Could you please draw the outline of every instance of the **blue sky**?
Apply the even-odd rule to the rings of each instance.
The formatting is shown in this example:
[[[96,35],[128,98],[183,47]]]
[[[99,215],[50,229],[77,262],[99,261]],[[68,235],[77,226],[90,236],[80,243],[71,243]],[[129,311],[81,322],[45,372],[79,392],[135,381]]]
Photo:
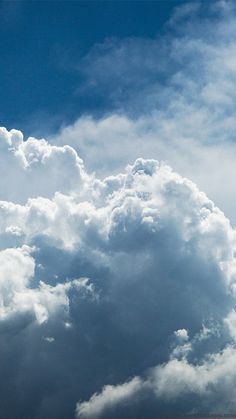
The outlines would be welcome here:
[[[59,2],[0,2],[0,87],[0,389],[0,419],[161,419],[163,412],[232,412],[236,410],[236,164],[236,2],[227,0],[204,2],[137,1]]]
[[[180,4],[180,1],[62,1],[56,2],[0,1],[1,18],[0,39],[1,63],[0,70],[1,92],[0,107],[2,124],[10,128],[14,126],[31,134],[39,123],[46,120],[50,129],[54,129],[64,123],[71,122],[85,112],[103,112],[104,103],[100,100],[94,101],[93,97],[79,94],[78,89],[83,81],[83,76],[79,73],[78,68],[82,59],[95,44],[104,42],[107,38],[115,37],[121,39],[128,37],[141,37],[154,38],[162,33],[174,7]],[[47,124],[42,128],[46,130]]]

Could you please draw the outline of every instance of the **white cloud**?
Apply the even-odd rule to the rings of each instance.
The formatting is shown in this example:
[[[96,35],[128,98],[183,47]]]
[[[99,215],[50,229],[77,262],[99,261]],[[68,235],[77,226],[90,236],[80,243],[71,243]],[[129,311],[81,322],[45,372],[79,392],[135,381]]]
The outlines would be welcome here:
[[[114,408],[116,405],[124,403],[128,399],[137,394],[137,392],[141,390],[143,386],[141,379],[137,377],[135,377],[126,383],[119,385],[114,386],[110,385],[106,385],[103,389],[101,393],[93,395],[88,402],[78,403],[76,409],[76,417],[81,418],[97,418],[101,416],[105,410]]]
[[[39,195],[22,202],[0,201],[0,256],[1,324],[6,330],[23,329],[16,321],[26,316],[28,328],[42,344],[54,343],[44,347],[52,363],[50,348],[60,357],[62,340],[70,341],[69,347],[73,355],[58,365],[56,356],[56,369],[65,373],[73,389],[74,401],[81,399],[77,409],[78,416],[91,417],[97,412],[101,415],[109,409],[137,400],[142,403],[143,393],[155,395],[157,401],[176,400],[192,392],[202,396],[211,388],[223,392],[220,385],[224,372],[234,365],[235,356],[232,341],[235,326],[232,312],[235,302],[236,272],[235,266],[236,234],[229,221],[213,202],[189,180],[179,175],[168,166],[155,160],[139,158],[122,173],[101,179],[88,175],[83,167],[83,176],[77,171],[78,181],[63,192],[56,192],[49,196],[39,191],[34,191]],[[94,365],[94,379],[84,379],[92,358]],[[228,392],[227,403],[234,403],[233,392]],[[35,139],[34,146],[38,153],[42,144]],[[174,336],[178,341],[174,348],[169,345]],[[81,161],[73,149],[73,161]],[[42,147],[51,150],[51,146],[44,141]],[[235,379],[233,371],[229,380],[232,385]],[[50,173],[52,184],[55,171],[51,168]],[[18,158],[15,154],[12,158],[13,166]],[[113,377],[113,385],[108,387],[110,377]],[[210,403],[214,403],[214,390],[212,393]],[[57,157],[50,165],[58,164]],[[40,171],[35,173],[41,181]],[[28,346],[27,357],[32,353]],[[86,394],[81,390],[85,384]],[[114,349],[118,344],[119,354]],[[68,174],[64,166],[64,177]],[[129,377],[140,377],[130,381]],[[27,150],[27,140],[23,146]],[[96,393],[103,387],[102,393]]]
[[[34,273],[34,261],[30,254],[30,248],[25,246],[17,249],[7,249],[0,252],[0,287],[1,303],[0,318],[4,319],[11,314],[19,310],[24,310],[25,305],[22,296],[30,280]]]
[[[236,359],[236,347],[228,345],[218,353],[208,354],[206,358],[199,364],[192,363],[187,360],[185,354],[179,360],[175,348],[170,359],[167,363],[157,366],[149,370],[147,378],[136,377],[132,380],[126,383],[115,386],[108,385],[104,387],[101,393],[97,393],[92,396],[89,401],[77,404],[76,413],[78,418],[89,418],[100,417],[104,413],[112,413],[112,410],[122,406],[125,398],[127,405],[137,405],[140,398],[140,394],[149,394],[149,398],[154,392],[156,399],[167,402],[169,405],[179,399],[186,400],[190,395],[199,396],[205,402],[204,406],[209,406],[214,399],[214,403],[211,408],[220,411],[226,412],[226,409],[234,408],[236,375],[235,371]],[[215,397],[216,393],[221,395],[220,400]]]
[[[235,109],[236,101],[235,90],[236,10],[233,2],[217,2],[213,4],[204,2],[195,5],[191,4],[177,8],[173,17],[167,26],[166,33],[161,38],[153,39],[141,38],[111,39],[105,40],[103,44],[96,44],[84,59],[82,69],[86,77],[87,89],[92,89],[92,93],[108,101],[109,114],[100,119],[89,117],[81,117],[72,125],[65,127],[51,138],[52,143],[58,145],[69,144],[78,151],[89,169],[101,175],[120,172],[125,165],[139,157],[164,160],[180,173],[196,182],[224,211],[235,225],[236,206],[232,198],[235,194],[235,160],[236,156],[235,135]]]
[[[22,132],[15,130],[8,131],[4,128],[0,128],[0,187],[2,200],[24,203],[27,199],[40,196],[45,197],[52,197],[56,191],[65,192],[74,189],[80,190],[82,178],[84,182],[84,173],[83,164],[81,160],[73,149],[67,145],[62,147],[52,146],[45,140],[38,140],[31,138],[24,142]]]
[[[235,372],[236,358],[236,351],[235,346],[228,345],[221,352],[209,354],[200,364],[196,364],[189,362],[186,358],[180,359],[173,358],[165,364],[156,367],[151,371],[150,378],[154,392],[158,398],[163,398],[170,401],[193,394],[201,396],[206,402],[214,399],[214,409],[223,410],[227,408],[229,409],[234,407],[235,388],[236,376]],[[215,394],[221,394],[220,400],[215,399]]]
[[[75,281],[64,284],[58,284],[53,287],[41,281],[36,288],[32,286],[31,282],[34,275],[35,266],[35,262],[30,253],[34,250],[25,245],[20,248],[11,248],[0,251],[0,322],[8,320],[23,314],[33,314],[37,322],[41,324],[48,320],[49,316],[52,316],[62,308],[68,309],[69,301],[66,292],[77,282]]]
[[[140,418],[146,405],[152,419],[166,406],[206,409],[235,409],[236,320],[235,316],[236,276],[236,233],[223,213],[201,190],[206,191],[235,223],[235,210],[232,198],[235,191],[235,70],[236,20],[234,5],[222,2],[210,6],[213,20],[195,17],[206,5],[190,5],[177,10],[169,26],[179,29],[174,37],[166,36],[163,41],[145,39],[110,40],[93,49],[84,61],[84,71],[103,87],[103,92],[116,103],[116,111],[103,118],[82,117],[48,141],[31,138],[24,140],[20,131],[0,129],[0,354],[1,358],[0,375],[4,384],[0,399],[0,417],[15,419],[27,408],[27,417],[34,419],[57,417],[63,419],[72,415],[76,406],[76,415],[80,418],[107,417],[116,419],[131,406],[130,417]],[[97,171],[101,178],[87,174],[80,154],[90,171]],[[111,98],[109,88],[118,84],[121,94],[114,90]],[[191,13],[191,25],[184,21]],[[177,174],[163,160],[182,174]]]
[[[188,340],[189,339],[188,332],[186,329],[178,329],[178,330],[174,332],[176,337],[177,337],[178,341],[179,339],[181,343],[183,340],[183,342]]]

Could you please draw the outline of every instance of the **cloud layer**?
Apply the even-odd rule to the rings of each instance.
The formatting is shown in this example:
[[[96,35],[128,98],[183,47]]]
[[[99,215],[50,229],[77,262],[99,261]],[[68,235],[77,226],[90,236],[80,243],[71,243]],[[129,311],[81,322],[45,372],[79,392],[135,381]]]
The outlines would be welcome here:
[[[235,257],[236,235],[227,218],[195,184],[179,175],[165,164],[152,159],[138,159],[123,172],[100,179],[87,173],[81,159],[72,147],[52,145],[45,140],[31,138],[24,141],[21,132],[1,129],[1,146],[2,176],[10,181],[1,186],[2,198],[0,206],[0,355],[3,362],[0,367],[3,390],[0,397],[0,416],[6,419],[100,418],[141,418],[145,414],[152,418],[164,410],[219,409],[225,410],[235,407],[235,347],[236,325],[235,317],[236,269]]]

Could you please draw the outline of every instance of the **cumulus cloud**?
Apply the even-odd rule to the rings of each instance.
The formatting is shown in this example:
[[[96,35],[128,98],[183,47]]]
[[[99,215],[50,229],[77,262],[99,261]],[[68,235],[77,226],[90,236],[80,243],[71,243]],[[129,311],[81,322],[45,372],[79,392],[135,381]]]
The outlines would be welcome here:
[[[236,16],[234,3],[219,2],[212,4],[192,4],[177,8],[162,39],[112,39],[94,47],[84,59],[80,68],[87,80],[83,88],[101,97],[105,94],[110,114],[100,119],[82,117],[49,140],[24,137],[18,130],[0,129],[0,356],[3,361],[0,366],[2,389],[0,397],[0,417],[6,419],[117,418],[155,418],[164,411],[220,410],[224,412],[235,409],[236,316],[235,311],[236,283],[236,234],[227,217],[201,189],[215,199],[235,224],[235,210],[232,198],[235,188],[235,64],[234,60]]]
[[[23,140],[22,132],[15,130],[8,131],[4,128],[0,128],[0,148],[1,152],[0,157],[0,179],[1,199],[4,200],[23,203],[29,198],[41,196],[46,197],[52,197],[56,191],[65,192],[75,189],[75,183],[79,189],[84,173],[82,161],[71,147],[66,145],[61,147],[52,146],[45,140],[37,140],[34,138],[30,138],[26,141]]]
[[[194,394],[194,400],[198,402],[205,409],[210,407],[211,411],[226,413],[226,406],[229,411],[235,407],[235,385],[236,377],[235,373],[236,353],[235,346],[229,345],[217,353],[210,353],[198,364],[197,364],[186,359],[185,355],[179,359],[176,355],[176,347],[171,355],[171,359],[167,362],[150,369],[146,378],[136,377],[128,382],[114,386],[105,386],[101,393],[93,395],[89,401],[77,404],[76,412],[77,418],[119,417],[120,412],[124,413],[129,405],[133,407],[133,418],[135,416],[142,405],[147,406],[150,401],[151,397],[155,397],[158,401],[162,401],[162,409],[159,413],[164,414],[166,406],[175,408],[182,405],[189,408],[199,409],[199,405],[195,404],[189,405],[189,401]],[[185,410],[180,410],[175,413],[179,414]],[[220,399],[216,399],[216,394],[220,395]],[[140,398],[141,393],[144,397]]]
[[[87,285],[85,281],[74,281],[63,284],[58,284],[53,287],[40,281],[37,287],[33,287],[30,283],[34,275],[35,267],[35,260],[30,254],[34,250],[24,244],[21,248],[8,248],[0,252],[0,296],[1,300],[0,307],[0,322],[5,322],[14,317],[26,314],[34,315],[36,321],[40,324],[48,320],[49,316],[57,313],[59,308],[67,308],[69,301],[67,295],[67,291],[73,286]]]
[[[29,139],[23,142],[21,133],[4,129],[3,154],[14,171],[25,178],[25,199],[20,199],[15,184],[9,182],[7,194],[0,204],[0,355],[5,361],[0,367],[0,374],[5,384],[0,400],[0,416],[5,419],[26,418],[73,418],[76,410],[77,417],[117,418],[123,416],[130,418],[142,418],[145,411],[151,419],[167,407],[191,409],[203,407],[210,410],[215,406],[220,393],[226,400],[220,407],[227,409],[236,403],[233,390],[235,354],[235,312],[236,267],[235,260],[236,234],[225,215],[194,183],[178,174],[167,165],[152,159],[139,158],[122,172],[99,179],[87,173],[82,161],[71,147],[50,145],[46,140]],[[50,178],[44,192],[36,188],[32,198],[29,167],[36,158],[37,171],[32,170],[33,183],[40,185],[45,176]],[[66,158],[62,176],[57,170],[62,155]],[[43,161],[50,155],[50,164]],[[21,167],[22,161],[29,162]]]
[[[211,355],[199,365],[190,364],[186,359],[181,360],[173,359],[162,366],[158,366],[153,370],[154,386],[155,391],[158,397],[163,397],[169,399],[171,399],[191,393],[200,394],[207,400],[215,393],[220,392],[223,400],[219,401],[215,400],[216,406],[222,410],[224,410],[226,401],[232,405],[235,392],[233,389],[235,385],[235,373],[234,371],[236,359],[235,347],[226,347],[221,353],[213,354]]]
[[[163,160],[184,176],[194,180],[235,223],[236,208],[232,197],[235,193],[235,160],[236,156],[235,139],[235,107],[236,103],[235,90],[236,11],[234,2],[219,1],[186,4],[176,9],[162,36],[153,39],[132,37],[120,39],[113,38],[105,40],[102,44],[96,44],[76,69],[84,74],[85,81],[81,94],[91,94],[105,106],[105,115],[99,119],[87,116],[80,117],[73,125],[65,127],[58,133],[52,136],[51,141],[56,145],[69,144],[77,149],[89,168],[102,176],[120,172],[124,166],[139,157]],[[219,184],[224,184],[224,188],[219,188]]]

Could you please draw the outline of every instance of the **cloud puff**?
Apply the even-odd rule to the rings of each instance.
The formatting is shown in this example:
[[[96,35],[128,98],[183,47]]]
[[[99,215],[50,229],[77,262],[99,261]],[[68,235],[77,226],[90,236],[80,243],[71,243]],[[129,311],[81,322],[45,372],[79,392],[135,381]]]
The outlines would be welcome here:
[[[88,402],[84,402],[77,405],[76,412],[78,418],[88,418],[101,417],[105,409],[114,408],[118,404],[126,403],[124,402],[135,394],[142,388],[143,384],[141,380],[137,376],[130,381],[121,385],[111,386],[113,385],[106,385],[100,394],[94,394]]]
[[[224,388],[234,383],[235,333],[234,313],[236,281],[235,246],[236,235],[227,218],[195,184],[179,175],[168,166],[153,159],[138,159],[123,172],[100,179],[86,173],[83,163],[73,148],[52,146],[44,140],[30,139],[23,142],[20,132],[4,130],[3,153],[9,164],[8,172],[15,171],[26,180],[25,199],[20,199],[15,185],[9,181],[7,195],[15,198],[0,201],[0,292],[1,296],[0,327],[0,356],[6,361],[0,368],[0,374],[5,385],[0,398],[0,416],[7,418],[73,418],[75,413],[79,417],[119,417],[126,411],[126,417],[142,418],[144,410],[153,418],[168,405],[180,409],[183,401],[186,409],[205,407],[210,410],[215,404],[219,394],[226,395]],[[32,169],[34,183],[39,185],[31,198],[31,174],[28,170],[35,158],[37,169]],[[228,391],[227,402],[222,407],[234,406],[234,391]],[[58,164],[64,161],[63,172],[58,174]],[[230,378],[223,380],[223,374],[230,372]],[[49,176],[49,185],[41,181]],[[29,162],[22,167],[18,163],[23,161]],[[207,400],[204,396],[204,392],[211,394]]]
[[[49,316],[55,314],[59,308],[67,308],[69,301],[67,296],[67,292],[73,284],[75,286],[80,286],[82,283],[78,281],[69,282],[65,284],[58,284],[53,287],[40,281],[37,288],[32,286],[31,282],[34,275],[35,267],[35,261],[30,253],[34,250],[25,245],[20,248],[8,248],[0,252],[0,296],[1,300],[0,307],[0,322],[5,322],[13,318],[26,314],[34,315],[39,324],[43,323],[48,320]]]
[[[187,330],[185,329],[180,329],[176,331],[175,332],[175,336],[176,336],[178,340],[183,341],[187,341],[189,339]]]
[[[47,141],[30,138],[24,142],[22,132],[15,130],[8,131],[4,128],[0,128],[0,148],[1,152],[0,157],[0,179],[1,199],[5,200],[23,203],[29,198],[40,196],[47,197],[52,197],[56,191],[65,192],[75,188],[75,183],[79,189],[84,173],[82,161],[71,147],[67,146],[58,147],[50,145]]]

